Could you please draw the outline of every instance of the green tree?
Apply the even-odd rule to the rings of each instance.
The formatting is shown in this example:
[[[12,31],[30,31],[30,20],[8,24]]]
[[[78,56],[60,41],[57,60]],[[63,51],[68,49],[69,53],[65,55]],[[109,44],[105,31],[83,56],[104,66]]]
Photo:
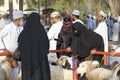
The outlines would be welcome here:
[[[56,10],[60,11],[64,9],[69,13],[72,13],[70,12],[74,9],[77,9],[84,13],[88,12],[87,11],[93,14],[97,14],[99,10],[103,10],[108,13],[109,9],[111,11],[113,15],[118,15],[118,11],[120,6],[119,7],[120,0],[47,0],[47,2],[46,4],[46,0],[26,0],[27,4],[28,4],[29,8],[38,9],[38,1],[40,1],[40,5],[43,6],[47,5],[47,7],[51,7],[55,9]]]
[[[119,7],[120,1],[120,0],[107,0],[109,4],[111,12],[113,16],[118,16],[118,12],[120,5]]]

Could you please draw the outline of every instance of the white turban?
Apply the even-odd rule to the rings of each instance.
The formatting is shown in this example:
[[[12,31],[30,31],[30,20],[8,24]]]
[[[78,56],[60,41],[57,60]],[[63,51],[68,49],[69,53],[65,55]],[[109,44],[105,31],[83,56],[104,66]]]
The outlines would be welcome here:
[[[106,17],[106,15],[104,11],[102,10],[98,13],[104,17]]]
[[[23,17],[23,12],[18,10],[16,11],[14,11],[13,14],[13,20],[15,20]]]

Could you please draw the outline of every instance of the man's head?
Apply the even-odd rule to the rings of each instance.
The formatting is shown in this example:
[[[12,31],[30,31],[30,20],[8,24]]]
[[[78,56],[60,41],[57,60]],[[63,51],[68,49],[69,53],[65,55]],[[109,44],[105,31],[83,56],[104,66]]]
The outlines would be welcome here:
[[[23,12],[21,11],[14,11],[13,14],[13,21],[16,26],[22,26],[23,24]]]
[[[98,13],[97,18],[99,22],[103,22],[106,16],[106,15],[102,10]]]
[[[7,13],[3,13],[2,16],[3,19],[8,19],[9,18],[9,14]]]
[[[72,15],[72,17],[74,21],[78,19],[79,19],[80,11],[78,10],[73,10]]]
[[[62,17],[65,17],[63,16],[67,15],[67,11],[65,10],[63,10],[60,12]]]
[[[51,13],[50,18],[51,16],[51,21],[54,23],[59,22],[61,20],[61,16],[59,12],[55,11],[56,12]]]

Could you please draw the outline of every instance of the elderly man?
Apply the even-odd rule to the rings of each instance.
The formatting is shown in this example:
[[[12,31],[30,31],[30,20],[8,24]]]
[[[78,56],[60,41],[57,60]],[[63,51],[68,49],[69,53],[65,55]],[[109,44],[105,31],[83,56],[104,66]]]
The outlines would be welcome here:
[[[4,50],[2,51],[8,56],[10,52],[14,52],[15,50],[18,46],[17,40],[20,33],[23,29],[22,25],[23,23],[23,12],[21,11],[14,11],[13,14],[13,22],[12,22],[3,28],[0,32],[0,50]],[[12,71],[12,80],[17,80],[17,77],[19,68],[14,68]]]
[[[11,22],[11,20],[9,18],[9,14],[8,13],[4,13],[3,12],[2,17],[0,20],[0,30],[5,27],[5,26]]]
[[[61,29],[63,25],[62,20],[61,22],[61,17],[59,12],[55,11],[56,12],[51,13],[50,17],[51,15],[51,21],[54,23],[49,30],[47,34],[49,39],[50,45],[49,51],[50,50],[56,50],[57,43],[58,42],[54,40],[57,39],[58,39],[58,35],[61,30]],[[52,62],[56,62],[57,58],[57,57],[56,53],[49,53],[48,55],[48,59],[50,59],[52,55],[54,57],[54,61]]]

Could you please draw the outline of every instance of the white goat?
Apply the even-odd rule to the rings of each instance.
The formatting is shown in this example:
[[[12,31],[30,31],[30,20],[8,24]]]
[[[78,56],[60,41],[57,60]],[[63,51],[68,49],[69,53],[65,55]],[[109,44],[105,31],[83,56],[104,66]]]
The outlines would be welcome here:
[[[0,62],[0,68],[1,68],[0,72],[1,70],[0,74],[1,76],[0,75],[0,80],[7,80],[11,80],[11,75],[12,69],[9,63],[7,62]],[[3,78],[4,78],[5,79],[3,79]]]
[[[59,64],[56,63],[59,61],[56,55],[53,54],[53,55],[49,53],[48,55],[48,59],[50,68],[51,76],[51,80],[64,80],[63,77],[63,73],[62,66]],[[55,63],[57,65],[52,65],[52,63]]]
[[[86,73],[87,80],[120,80],[120,76],[119,78],[120,74],[120,64],[119,63],[114,66],[113,69],[109,70],[110,69],[100,68],[94,68],[98,66],[98,64],[96,64],[96,61],[93,65],[91,61],[91,63],[87,61],[88,62],[84,61],[86,62],[82,62],[77,70],[78,74],[82,74],[80,75],[82,76]]]
[[[81,77],[85,74],[89,73],[91,71],[95,68],[99,66],[99,62],[97,61],[85,61],[81,63],[80,63],[78,68],[77,69],[77,73],[80,74]]]

